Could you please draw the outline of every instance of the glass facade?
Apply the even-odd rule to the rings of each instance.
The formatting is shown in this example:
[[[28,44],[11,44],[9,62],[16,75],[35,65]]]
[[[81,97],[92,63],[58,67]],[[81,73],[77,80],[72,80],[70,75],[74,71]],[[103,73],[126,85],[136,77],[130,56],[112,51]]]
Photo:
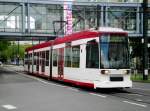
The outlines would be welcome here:
[[[21,9],[20,5],[16,4],[0,4],[0,31],[5,32],[5,31],[8,32],[20,32],[21,30],[22,24]]]
[[[73,9],[73,27],[74,31],[77,31],[87,29],[92,28],[97,26],[97,16],[98,12],[100,15],[100,10],[98,9],[97,11],[97,7],[87,6],[74,6]],[[98,22],[100,23],[100,17]]]
[[[117,27],[122,28],[127,31],[131,34],[135,36],[141,36],[142,34],[143,18],[141,4],[142,0],[105,0],[105,2],[103,5],[104,0],[77,0],[72,3],[72,12],[73,32],[93,28],[99,26],[106,26]],[[64,21],[64,4],[44,4],[31,3],[27,4],[11,3],[0,3],[0,31],[3,32],[18,32],[22,33],[39,34],[64,35],[65,33],[64,28],[66,23],[67,25],[67,21]],[[149,18],[148,22],[149,34],[150,32],[150,14],[148,14],[148,18]],[[75,3],[81,3],[85,4],[83,3],[86,2],[85,5],[76,5]],[[91,5],[90,2],[95,3],[94,5]],[[110,3],[105,3],[108,2]]]
[[[106,2],[119,3],[117,2],[126,3],[124,2],[133,3],[140,3],[144,0],[77,0],[75,1],[84,2]]]
[[[53,22],[56,21],[60,21],[61,19],[61,18],[63,11],[61,6],[55,5],[31,5],[29,11],[30,9],[30,24],[33,24],[31,25],[30,26],[31,32],[42,33],[53,33]],[[54,26],[58,29],[60,29],[60,24],[55,24],[58,26]]]
[[[109,7],[108,10],[108,26],[114,27],[121,28],[130,32],[130,31],[135,32],[136,32],[136,8],[132,8],[118,7]]]

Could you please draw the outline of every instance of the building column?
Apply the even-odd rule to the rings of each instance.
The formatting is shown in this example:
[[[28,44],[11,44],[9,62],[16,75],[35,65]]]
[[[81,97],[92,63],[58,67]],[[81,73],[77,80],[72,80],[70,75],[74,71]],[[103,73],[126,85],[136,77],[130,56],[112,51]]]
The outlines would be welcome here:
[[[101,6],[101,15],[100,19],[101,17],[100,21],[100,25],[103,26],[104,26],[104,6]]]
[[[26,23],[25,22],[26,18],[25,13],[25,4],[24,3],[20,4],[22,5],[21,9],[22,15],[21,13],[22,21],[22,33],[25,33],[25,27]]]
[[[27,20],[27,23],[24,24],[28,24],[27,25],[26,33],[30,33],[30,4],[28,2],[26,5],[26,15],[25,20]],[[25,28],[26,28],[26,27],[25,26]]]

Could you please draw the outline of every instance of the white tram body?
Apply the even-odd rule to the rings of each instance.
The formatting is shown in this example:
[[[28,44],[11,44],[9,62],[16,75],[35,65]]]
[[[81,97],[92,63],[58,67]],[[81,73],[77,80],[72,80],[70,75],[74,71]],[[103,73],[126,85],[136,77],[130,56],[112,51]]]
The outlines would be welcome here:
[[[129,57],[127,32],[123,31],[122,29],[106,27],[102,27],[97,30],[88,30],[80,32],[77,32],[73,34],[50,41],[27,48],[25,54],[25,70],[29,73],[50,78],[53,79],[71,83],[73,84],[91,88],[121,88],[132,87],[132,82],[130,78]]]

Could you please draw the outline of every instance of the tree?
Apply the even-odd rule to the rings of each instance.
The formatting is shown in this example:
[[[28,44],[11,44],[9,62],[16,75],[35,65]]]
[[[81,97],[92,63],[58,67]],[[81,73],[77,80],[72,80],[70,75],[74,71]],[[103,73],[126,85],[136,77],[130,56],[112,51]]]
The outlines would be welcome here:
[[[19,55],[18,52],[18,45],[17,44],[13,44],[11,45],[10,45],[6,51],[7,55],[4,55],[8,58],[6,59],[13,59],[17,58],[18,55],[19,57],[19,59],[23,59],[24,57],[24,53],[26,48],[30,46],[26,45],[19,45]]]
[[[7,51],[7,49],[11,43],[10,42],[5,40],[1,40],[0,43],[0,60],[4,62],[5,61],[7,60],[6,54],[7,55],[5,52],[6,49]]]
[[[0,43],[0,51],[2,51],[8,48],[8,47],[11,43],[9,41],[1,40]]]
[[[32,45],[19,45],[19,54],[18,53],[18,44],[14,44],[14,41],[11,45],[11,42],[7,41],[0,41],[0,57],[1,61],[6,62],[8,60],[10,60],[15,61],[19,55],[19,58],[20,59],[24,59],[24,53],[26,48]]]

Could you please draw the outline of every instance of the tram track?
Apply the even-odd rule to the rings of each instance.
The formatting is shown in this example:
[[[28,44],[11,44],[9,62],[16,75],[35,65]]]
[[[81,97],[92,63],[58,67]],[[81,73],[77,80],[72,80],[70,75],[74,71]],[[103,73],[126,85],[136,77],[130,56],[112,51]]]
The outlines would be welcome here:
[[[124,90],[119,90],[121,89],[117,90],[119,89],[114,89],[114,90],[107,93],[108,92],[104,93],[103,94],[105,94],[116,97],[128,100],[142,103],[150,104],[150,94],[148,95],[149,94],[138,93],[137,89],[136,91],[134,90],[135,91],[128,90],[130,89]],[[98,91],[98,93],[102,94],[101,92]]]
[[[150,104],[150,101],[146,101],[142,99],[137,98],[139,99],[133,98],[131,98],[127,96],[114,95],[110,95],[113,96],[126,99],[129,100],[138,102],[143,103]]]
[[[149,94],[138,93],[137,90],[132,91],[129,89],[99,89],[93,90],[89,89],[79,88],[80,91],[82,91],[86,92],[90,94],[93,93],[91,94],[99,96],[103,95],[108,97],[112,96],[110,97],[116,97],[122,99],[124,99],[130,101],[141,103],[150,104],[150,94],[148,95]]]

